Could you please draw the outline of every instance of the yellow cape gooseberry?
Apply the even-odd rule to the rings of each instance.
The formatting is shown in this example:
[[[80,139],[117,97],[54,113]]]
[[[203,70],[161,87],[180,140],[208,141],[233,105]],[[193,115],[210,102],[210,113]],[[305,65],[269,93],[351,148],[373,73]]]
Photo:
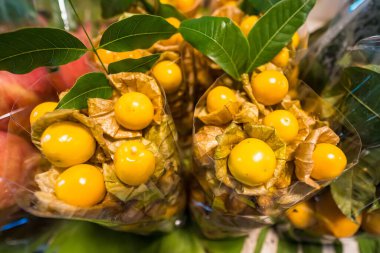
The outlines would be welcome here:
[[[273,105],[279,103],[286,95],[288,91],[289,86],[287,78],[280,72],[272,70],[268,70],[262,72],[253,78],[252,85],[253,94],[258,101],[259,102],[265,105]]]
[[[338,238],[347,237],[353,236],[358,230],[362,221],[362,215],[358,216],[355,221],[353,221],[344,215],[337,206],[330,193],[331,192],[326,192],[319,197],[319,201],[316,202],[316,215],[318,222],[322,224],[325,229],[331,234]]]
[[[38,119],[46,114],[46,113],[54,111],[58,104],[59,103],[53,102],[45,102],[36,106],[32,111],[30,115],[30,123],[31,125],[37,121],[37,119]]]
[[[286,215],[288,219],[292,224],[295,227],[299,229],[305,229],[309,227],[310,227],[316,223],[315,213],[313,205],[308,201],[303,201],[290,208],[286,211]]]
[[[292,44],[293,48],[296,48],[294,49],[298,48],[300,42],[300,38],[298,32],[297,32],[293,35],[292,40]]]
[[[55,187],[55,193],[58,199],[59,199],[70,205],[81,207],[90,207],[100,202],[104,198],[106,191],[103,175],[99,168],[88,164],[80,164],[69,168],[59,175]]]
[[[345,168],[347,163],[347,160],[345,155],[341,149],[334,145],[326,143],[320,143],[316,145],[316,146],[312,156],[313,162],[313,169],[311,175],[312,178],[319,180],[329,180],[333,179],[341,174]]]
[[[58,122],[51,125],[43,132],[41,139],[41,144],[42,152],[52,164],[58,167],[68,167],[86,162],[93,156],[96,147],[96,143],[90,131],[84,126],[78,123],[64,121],[62,122]]]
[[[283,48],[272,60],[273,63],[277,66],[282,68],[287,66],[289,62],[289,50],[287,48]]]
[[[228,158],[228,166],[229,170],[236,180],[240,181],[244,184],[251,186],[255,186],[266,183],[270,179],[273,177],[274,171],[276,167],[276,157],[274,152],[268,144],[261,140],[254,138],[249,138],[242,141],[235,146],[232,150]]]
[[[371,212],[365,212],[364,215],[362,226],[364,230],[368,233],[370,233],[376,235],[380,235],[380,209],[378,209]]]
[[[175,4],[178,9],[182,12],[187,12],[191,10],[194,6],[195,4],[195,0],[178,0],[174,1],[176,2]]]
[[[227,87],[223,86],[217,86],[210,91],[207,96],[206,106],[209,113],[223,109],[226,105],[232,102],[236,102],[237,100],[235,93],[235,92]]]
[[[117,176],[120,180],[126,184],[133,186],[137,186],[146,182],[147,182],[154,172],[155,168],[155,158],[153,153],[147,149],[143,143],[136,140],[123,142],[117,149],[114,156],[115,171]]]
[[[154,66],[152,72],[154,76],[158,83],[162,86],[166,93],[172,93],[176,91],[180,86],[182,82],[182,72],[179,66],[175,62],[171,61],[161,61]]]
[[[164,45],[171,45],[180,44],[183,40],[183,38],[181,34],[179,33],[175,33],[177,34],[172,35],[169,39],[161,41],[161,44]],[[181,23],[179,19],[172,17],[168,17],[170,18],[166,18],[166,21],[176,28],[178,29]]]
[[[288,111],[284,110],[275,110],[267,115],[264,119],[264,123],[266,126],[270,126],[275,128],[276,132],[281,139],[288,143],[294,140],[298,134],[299,128],[298,120],[297,119],[293,114]]]
[[[115,61],[115,53],[111,51],[103,49],[98,49],[97,52],[98,55],[101,60],[104,64],[109,64]],[[98,61],[100,60],[95,56],[95,60]]]
[[[154,109],[153,105],[151,101],[145,94],[138,92],[130,92],[126,93],[119,98],[114,107],[116,121],[124,127],[131,130],[141,130],[145,128],[152,122],[154,115]]]
[[[258,20],[259,18],[257,16],[253,15],[252,16],[248,16],[243,19],[240,25],[240,28],[244,35],[247,36],[251,30]]]

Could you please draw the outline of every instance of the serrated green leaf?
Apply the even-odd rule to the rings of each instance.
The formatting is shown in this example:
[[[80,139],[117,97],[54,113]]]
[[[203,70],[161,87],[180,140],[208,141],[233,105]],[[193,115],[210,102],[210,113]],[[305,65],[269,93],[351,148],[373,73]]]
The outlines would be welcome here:
[[[364,146],[371,147],[380,145],[380,99],[379,101],[380,93],[380,73],[365,68],[353,67],[349,67],[344,70],[344,78],[341,83],[346,93],[346,97],[341,102],[340,108],[345,116],[357,130],[362,140]]]
[[[119,61],[112,63],[108,66],[108,70],[110,74],[113,74],[123,72],[142,72],[144,73],[150,70],[154,65],[160,57],[160,54],[155,54],[147,56],[137,59],[132,59],[130,58]]]
[[[118,52],[129,51],[137,49],[146,49],[151,47],[157,41],[170,38],[173,34],[177,33],[177,29],[171,25],[163,18],[158,16],[139,14],[140,15],[135,15],[119,21],[109,26],[102,36],[99,47],[108,50]]]
[[[274,5],[281,0],[247,0],[247,1],[252,7],[260,12],[264,13]]]
[[[186,20],[182,22],[179,30],[186,41],[205,55],[215,62],[227,73],[235,79],[240,80],[240,76],[245,72],[246,65],[249,53],[249,48],[247,40],[239,28],[235,25],[231,19],[220,17],[203,17],[196,19]]]
[[[253,27],[248,36],[248,39],[250,47],[250,57],[251,61],[247,69],[249,73],[259,66],[266,63],[274,58],[282,48],[286,46],[300,26],[304,24],[308,14],[317,0],[282,0],[267,11],[258,21]]]
[[[378,167],[378,158],[380,154],[380,148],[363,151],[364,155],[360,160],[358,164],[331,184],[331,192],[334,199],[341,211],[348,217],[353,218],[357,216],[370,204],[376,199],[376,185],[380,183],[380,171]]]
[[[82,76],[77,80],[75,84],[71,89],[62,99],[58,104],[57,109],[82,109],[87,108],[87,102],[88,98],[100,98],[107,99],[111,97],[113,89],[109,84],[108,80],[104,74],[99,72],[92,72],[94,73],[89,73]]]
[[[110,18],[122,13],[128,11],[129,7],[137,0],[101,0],[101,14],[103,18]]]
[[[52,28],[26,28],[12,32],[0,34],[0,70],[6,70],[13,73],[22,74],[29,72],[38,67],[45,66],[56,66],[65,64],[78,59],[87,52],[86,46],[78,39],[64,30]]]

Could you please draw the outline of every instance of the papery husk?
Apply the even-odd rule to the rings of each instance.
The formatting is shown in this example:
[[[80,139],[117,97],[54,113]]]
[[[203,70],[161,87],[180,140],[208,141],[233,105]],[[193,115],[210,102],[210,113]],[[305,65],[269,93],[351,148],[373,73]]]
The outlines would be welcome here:
[[[234,21],[237,26],[239,26],[241,22],[245,15],[245,14],[238,6],[226,5],[227,6],[223,6],[215,10],[212,14],[212,16],[221,17],[225,17],[229,18],[233,21]]]
[[[312,117],[308,115],[305,111],[303,111],[299,100],[292,100],[288,97],[287,97],[281,102],[281,106],[286,110],[293,114],[297,119],[299,127],[299,130],[297,135],[293,141],[287,145],[287,160],[289,161],[294,160],[294,155],[295,151],[300,143],[301,143],[305,140],[312,130],[315,124],[316,124],[316,120]]]
[[[193,140],[193,153],[196,161],[199,165],[204,166],[210,166],[213,162],[213,155],[214,151],[218,144],[216,137],[223,133],[223,128],[215,126],[204,126],[194,135]]]
[[[93,119],[98,125],[100,125],[104,133],[105,134],[115,139],[119,139],[132,138],[142,137],[142,131],[138,131],[128,130],[119,125],[115,117],[114,107],[115,103],[113,100],[110,100],[98,98],[89,98],[88,101],[88,111],[89,117]]]
[[[158,84],[157,83],[154,78],[142,73],[131,73],[124,72],[120,73],[107,75],[112,84],[118,92],[122,95],[129,92],[139,92],[145,94],[151,101],[153,105],[155,113],[153,119],[156,124],[160,124],[164,113],[164,99]]]
[[[234,116],[238,111],[239,107],[239,102],[230,102],[227,104],[220,110],[209,113],[205,107],[196,108],[195,111],[195,117],[199,118],[205,125],[216,125],[218,126],[226,124],[232,121],[232,120]]]
[[[312,130],[311,132],[304,142],[300,143],[295,153],[295,157],[296,175],[299,180],[315,188],[320,188],[319,184],[310,178],[313,168],[313,161],[312,156],[315,148],[318,143],[327,143],[335,145],[339,143],[340,139],[339,138],[332,129],[326,126],[325,126]]]
[[[233,121],[236,123],[257,123],[259,120],[259,112],[258,107],[254,104],[247,101],[243,101],[245,102],[242,102],[238,112],[234,115],[233,116]]]
[[[110,159],[110,153],[105,140],[103,136],[103,131],[101,127],[92,119],[82,114],[77,110],[65,109],[61,109],[51,112],[47,113],[35,122],[32,127],[31,138],[34,145],[41,151],[41,142],[40,144],[41,137],[46,128],[53,124],[58,122],[67,121],[79,123],[83,125],[88,128],[92,135],[95,139],[100,148],[97,148],[95,153],[91,160],[93,162],[98,164]]]
[[[215,151],[214,157],[215,161],[215,174],[218,180],[234,190],[237,193],[249,196],[254,196],[267,194],[279,178],[285,166],[286,160],[285,161],[286,151],[286,144],[276,135],[274,128],[261,125],[257,125],[253,123],[244,124],[244,130],[239,126],[232,122],[226,129],[224,133],[216,138],[219,144]],[[227,164],[228,158],[233,146],[245,139],[250,137],[259,139],[267,143],[272,149],[276,155],[277,163],[273,177],[263,185],[257,186],[248,186],[241,183],[228,173],[228,168]]]

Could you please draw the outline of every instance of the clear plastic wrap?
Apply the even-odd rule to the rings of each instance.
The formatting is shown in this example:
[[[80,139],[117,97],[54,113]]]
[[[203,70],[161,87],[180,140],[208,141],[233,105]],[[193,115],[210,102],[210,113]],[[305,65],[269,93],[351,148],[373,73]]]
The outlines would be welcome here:
[[[310,164],[312,165],[310,154],[314,149],[316,143],[325,142],[338,145],[343,151],[347,158],[346,171],[357,163],[361,147],[360,138],[353,126],[346,120],[340,112],[333,108],[334,112],[329,118],[322,118],[319,109],[331,106],[325,102],[304,83],[297,86],[297,100],[293,100],[288,96],[275,106],[265,106],[257,102],[252,93],[248,76],[243,77],[242,83],[234,81],[223,75],[208,90],[201,98],[196,106],[194,119],[193,138],[194,167],[193,169],[194,181],[191,188],[190,205],[193,216],[203,232],[208,237],[217,238],[246,235],[251,229],[268,224],[273,224],[285,210],[299,202],[309,198],[331,183],[332,180],[317,181],[311,178]],[[276,154],[277,164],[272,178],[264,184],[251,187],[240,182],[234,178],[227,168],[227,160],[232,148],[246,138],[257,138],[266,142]],[[286,144],[279,138],[274,128],[263,125],[262,118],[274,109],[286,109],[295,115],[300,127],[296,138],[293,142]],[[225,86],[235,90],[238,98],[236,104],[230,103],[221,110],[213,113],[207,113],[206,106],[206,99],[210,90],[218,86]]]
[[[60,109],[47,113],[36,121],[32,126],[29,137],[37,149],[41,149],[40,142],[42,133],[51,125],[58,122],[74,122],[88,129],[96,141],[96,151],[87,163],[96,166],[102,173],[105,182],[106,194],[103,200],[99,203],[90,207],[80,207],[69,204],[57,198],[55,191],[58,176],[67,169],[53,166],[42,153],[34,151],[33,154],[41,154],[35,163],[29,163],[30,156],[27,152],[23,158],[25,162],[22,169],[30,168],[27,179],[23,182],[19,182],[9,177],[8,182],[13,192],[17,204],[25,210],[37,216],[57,218],[87,220],[118,230],[146,234],[157,231],[167,232],[182,223],[182,212],[185,206],[186,198],[181,174],[182,170],[177,143],[177,135],[172,118],[168,110],[165,96],[153,78],[141,73],[120,73],[107,76],[114,90],[112,98],[108,99],[93,98],[88,100],[88,109],[82,110]],[[114,169],[114,152],[123,143],[130,140],[140,140],[154,156],[156,162],[153,174],[147,182],[134,186],[125,184],[117,176]],[[153,122],[147,127],[140,131],[130,131],[120,126],[115,119],[113,108],[114,103],[118,101],[121,95],[132,91],[141,92],[151,99],[155,112]],[[18,118],[11,118],[10,130],[15,125],[22,125]],[[9,164],[13,161],[10,156],[5,162]]]

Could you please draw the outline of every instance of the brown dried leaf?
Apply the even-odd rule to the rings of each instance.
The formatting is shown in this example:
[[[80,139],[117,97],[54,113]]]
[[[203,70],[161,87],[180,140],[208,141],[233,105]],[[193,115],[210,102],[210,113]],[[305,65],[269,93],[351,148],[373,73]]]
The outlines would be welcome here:
[[[238,111],[239,106],[239,102],[231,102],[227,104],[221,110],[209,113],[207,111],[206,107],[200,107],[195,109],[195,117],[199,118],[204,124],[209,125],[218,125],[218,126],[226,124],[232,121],[232,120],[234,116]]]
[[[233,116],[233,121],[236,123],[250,123],[250,122],[254,123],[258,122],[259,113],[258,108],[255,104],[245,101],[241,104],[241,106],[238,112],[238,113]]]
[[[318,188],[320,187],[319,184],[310,178],[313,167],[313,161],[312,156],[317,143],[329,143],[334,145],[338,144],[340,140],[333,130],[326,126],[318,128],[311,131],[311,132],[304,142],[300,143],[296,151],[295,155],[296,175],[299,180],[313,187]]]
[[[195,157],[197,163],[201,166],[207,166],[212,164],[213,158],[214,150],[218,144],[216,137],[223,133],[223,129],[219,127],[213,126],[204,126],[194,135],[193,140],[193,153]]]

